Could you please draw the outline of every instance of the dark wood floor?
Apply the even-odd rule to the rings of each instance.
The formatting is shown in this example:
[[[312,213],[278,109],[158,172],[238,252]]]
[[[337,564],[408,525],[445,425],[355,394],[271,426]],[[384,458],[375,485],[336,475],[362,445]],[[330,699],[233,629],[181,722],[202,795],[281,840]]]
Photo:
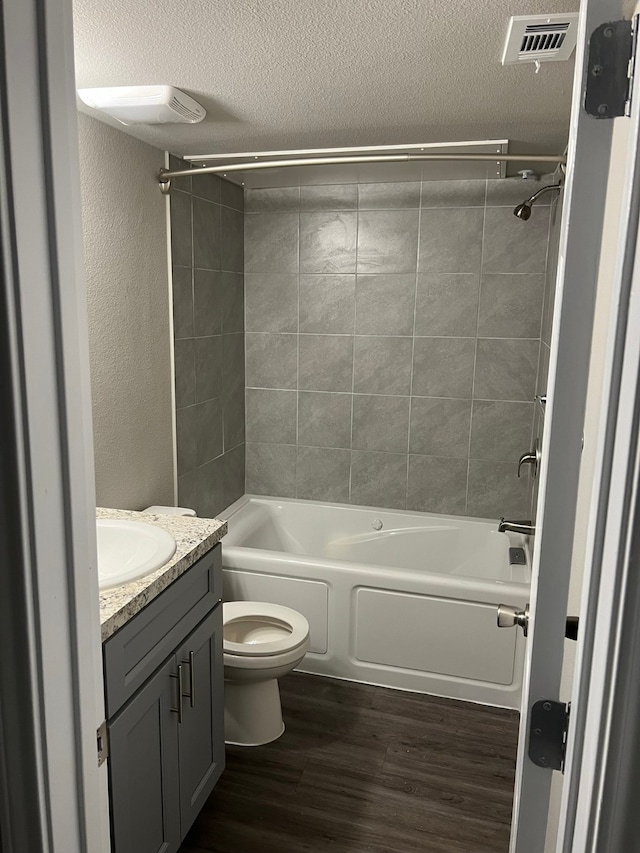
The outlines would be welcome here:
[[[280,681],[286,732],[277,742],[260,748],[228,748],[225,772],[181,848],[181,853],[305,853],[454,853],[506,853],[508,847],[518,723],[518,713],[312,676],[293,673]]]

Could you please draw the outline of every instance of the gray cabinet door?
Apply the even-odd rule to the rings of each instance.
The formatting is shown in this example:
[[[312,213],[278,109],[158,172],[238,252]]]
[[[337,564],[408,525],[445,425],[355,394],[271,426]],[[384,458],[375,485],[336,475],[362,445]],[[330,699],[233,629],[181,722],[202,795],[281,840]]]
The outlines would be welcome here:
[[[113,849],[119,853],[169,853],[178,849],[181,837],[180,830],[178,771],[178,742],[176,714],[170,710],[177,705],[177,681],[171,677],[175,670],[175,662],[173,657],[146,683],[144,688],[109,724],[111,818]]]
[[[223,673],[222,640],[222,606],[218,606],[193,632],[176,652],[177,663],[188,673],[183,682],[184,693],[183,702],[184,715],[182,724],[178,724],[181,833],[185,835],[207,799],[224,768]]]

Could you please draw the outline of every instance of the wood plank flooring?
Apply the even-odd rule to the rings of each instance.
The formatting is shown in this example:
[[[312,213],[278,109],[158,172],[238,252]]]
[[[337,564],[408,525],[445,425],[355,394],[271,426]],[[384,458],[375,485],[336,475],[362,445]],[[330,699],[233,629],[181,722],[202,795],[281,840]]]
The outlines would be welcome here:
[[[437,853],[506,853],[508,848],[519,715],[515,712],[295,673],[280,680],[281,694],[286,733],[274,743],[260,748],[227,748],[227,769],[181,847],[181,853]]]

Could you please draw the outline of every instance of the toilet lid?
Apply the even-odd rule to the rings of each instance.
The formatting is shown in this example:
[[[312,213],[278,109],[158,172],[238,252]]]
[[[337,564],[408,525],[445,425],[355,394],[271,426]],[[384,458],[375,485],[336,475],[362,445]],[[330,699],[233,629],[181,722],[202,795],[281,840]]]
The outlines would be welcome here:
[[[305,617],[293,609],[280,605],[261,602],[223,602],[223,651],[236,655],[251,656],[261,656],[272,655],[295,649],[307,640],[309,633],[309,624]],[[248,631],[250,638],[247,642],[235,642],[227,638],[226,628],[234,622],[243,623],[255,622],[256,631]],[[273,639],[273,633],[283,635],[278,639]],[[266,628],[263,633],[260,628]],[[270,626],[274,631],[269,631]]]

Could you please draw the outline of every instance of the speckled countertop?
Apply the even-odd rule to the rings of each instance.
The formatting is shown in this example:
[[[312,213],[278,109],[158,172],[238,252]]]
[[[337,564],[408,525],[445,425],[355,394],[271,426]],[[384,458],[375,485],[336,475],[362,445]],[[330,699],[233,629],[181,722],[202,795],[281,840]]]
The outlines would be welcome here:
[[[104,642],[147,604],[217,544],[227,532],[227,522],[222,520],[152,514],[123,510],[96,508],[97,519],[129,519],[162,527],[174,536],[177,544],[175,555],[165,565],[141,579],[100,592],[100,607],[101,637]]]

